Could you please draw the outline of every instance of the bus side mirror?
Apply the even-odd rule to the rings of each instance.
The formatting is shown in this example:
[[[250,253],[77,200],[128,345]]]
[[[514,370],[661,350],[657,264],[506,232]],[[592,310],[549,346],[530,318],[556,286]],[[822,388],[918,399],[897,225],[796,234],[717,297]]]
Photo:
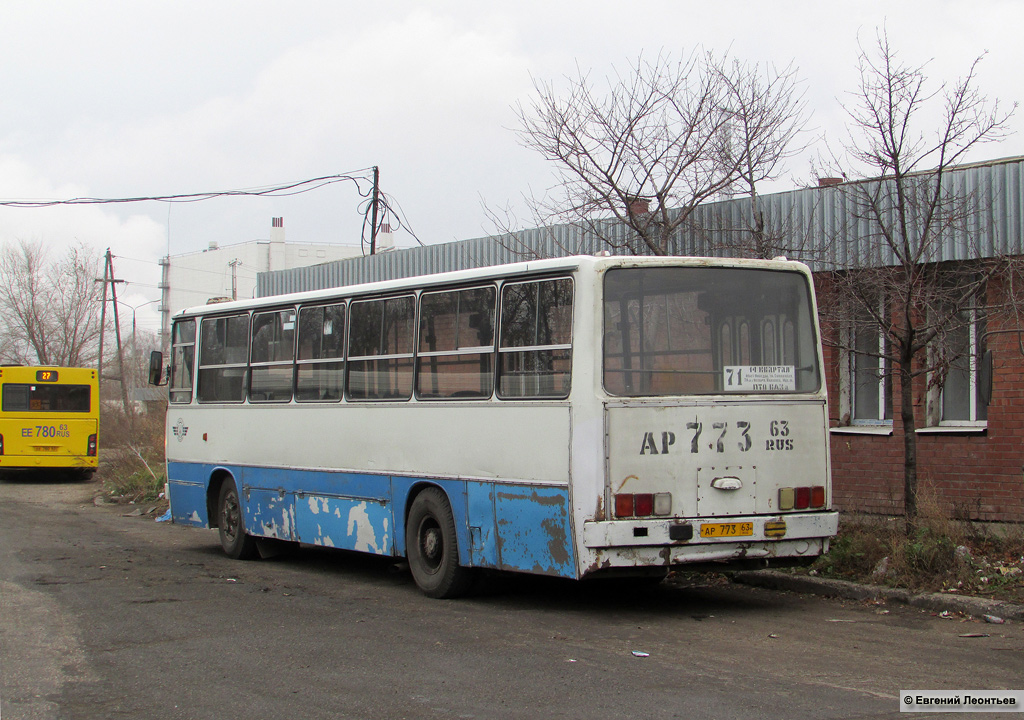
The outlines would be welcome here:
[[[149,385],[161,385],[163,370],[163,359],[161,351],[152,351],[150,356],[149,371]]]

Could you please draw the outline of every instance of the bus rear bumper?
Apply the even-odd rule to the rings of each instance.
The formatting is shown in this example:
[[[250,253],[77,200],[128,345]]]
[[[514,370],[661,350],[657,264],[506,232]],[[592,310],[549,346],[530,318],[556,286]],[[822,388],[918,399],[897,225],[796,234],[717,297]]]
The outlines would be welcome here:
[[[734,564],[738,565],[788,563],[811,560],[827,551],[830,538],[836,534],[838,527],[838,512],[790,513],[776,515],[682,520],[631,520],[586,522],[583,529],[584,546],[589,557],[582,572],[583,576],[614,568],[667,567],[700,564]],[[708,525],[719,531],[723,525],[742,530],[752,529],[752,534],[741,536],[702,537],[702,526]],[[743,528],[748,522],[753,528]]]
[[[40,470],[48,468],[94,470],[98,467],[98,457],[76,456],[50,454],[44,455],[10,455],[0,456],[0,470]]]

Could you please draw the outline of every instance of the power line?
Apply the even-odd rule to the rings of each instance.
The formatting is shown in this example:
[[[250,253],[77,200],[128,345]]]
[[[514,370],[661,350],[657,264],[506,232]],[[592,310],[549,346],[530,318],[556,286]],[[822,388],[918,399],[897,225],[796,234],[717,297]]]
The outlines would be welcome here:
[[[377,203],[381,211],[378,217],[376,227],[378,232],[383,225],[391,225],[392,231],[399,230],[404,230],[409,233],[416,242],[421,246],[425,245],[412,229],[407,217],[398,202],[389,194],[379,191],[377,197]],[[361,233],[361,245],[365,248],[369,241],[367,237],[367,229],[373,230],[372,224],[373,198],[369,198],[360,204],[360,213],[363,217],[363,221]]]
[[[0,206],[19,208],[37,208],[67,205],[88,205],[130,203],[152,201],[190,203],[222,197],[253,196],[264,197],[287,197],[312,191],[328,185],[340,182],[352,182],[360,196],[366,197],[370,191],[364,193],[360,183],[371,181],[368,177],[355,174],[367,172],[371,169],[363,169],[350,174],[331,175],[278,185],[222,191],[116,198],[105,198],[83,197],[60,200],[0,200]]]
[[[257,197],[286,197],[306,193],[339,182],[352,182],[359,196],[365,199],[360,205],[359,211],[363,218],[361,245],[366,246],[367,225],[370,225],[370,235],[374,238],[381,227],[388,225],[394,230],[405,229],[421,247],[425,245],[412,229],[407,217],[398,202],[391,196],[381,191],[376,180],[376,168],[365,168],[349,173],[323,176],[306,180],[269,186],[210,192],[110,198],[82,197],[59,200],[0,200],[0,207],[23,208],[40,208],[73,205],[99,205],[132,203],[153,201],[172,203],[191,203],[222,197],[252,196]],[[139,262],[147,261],[129,258]],[[366,182],[369,186],[364,190]]]

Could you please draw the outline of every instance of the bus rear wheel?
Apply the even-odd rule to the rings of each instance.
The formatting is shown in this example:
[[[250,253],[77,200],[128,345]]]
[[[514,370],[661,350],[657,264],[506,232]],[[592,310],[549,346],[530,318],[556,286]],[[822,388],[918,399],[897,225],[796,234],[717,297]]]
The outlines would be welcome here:
[[[232,478],[226,478],[220,489],[218,504],[218,525],[220,542],[225,553],[233,559],[249,560],[256,557],[258,553],[255,539],[246,532],[242,510],[236,485]]]
[[[417,585],[425,595],[434,598],[451,598],[460,596],[469,590],[473,577],[471,569],[459,565],[458,545],[453,512],[445,494],[438,488],[432,487],[424,490],[416,496],[410,509],[406,529],[407,556],[412,574]]]

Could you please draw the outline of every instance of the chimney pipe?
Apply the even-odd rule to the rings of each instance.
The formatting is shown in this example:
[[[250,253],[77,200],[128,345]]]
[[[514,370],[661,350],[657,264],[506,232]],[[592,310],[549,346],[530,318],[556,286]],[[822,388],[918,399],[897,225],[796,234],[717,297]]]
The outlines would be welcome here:
[[[630,198],[628,202],[627,213],[632,217],[648,214],[650,212],[649,207],[649,200],[641,197]]]

